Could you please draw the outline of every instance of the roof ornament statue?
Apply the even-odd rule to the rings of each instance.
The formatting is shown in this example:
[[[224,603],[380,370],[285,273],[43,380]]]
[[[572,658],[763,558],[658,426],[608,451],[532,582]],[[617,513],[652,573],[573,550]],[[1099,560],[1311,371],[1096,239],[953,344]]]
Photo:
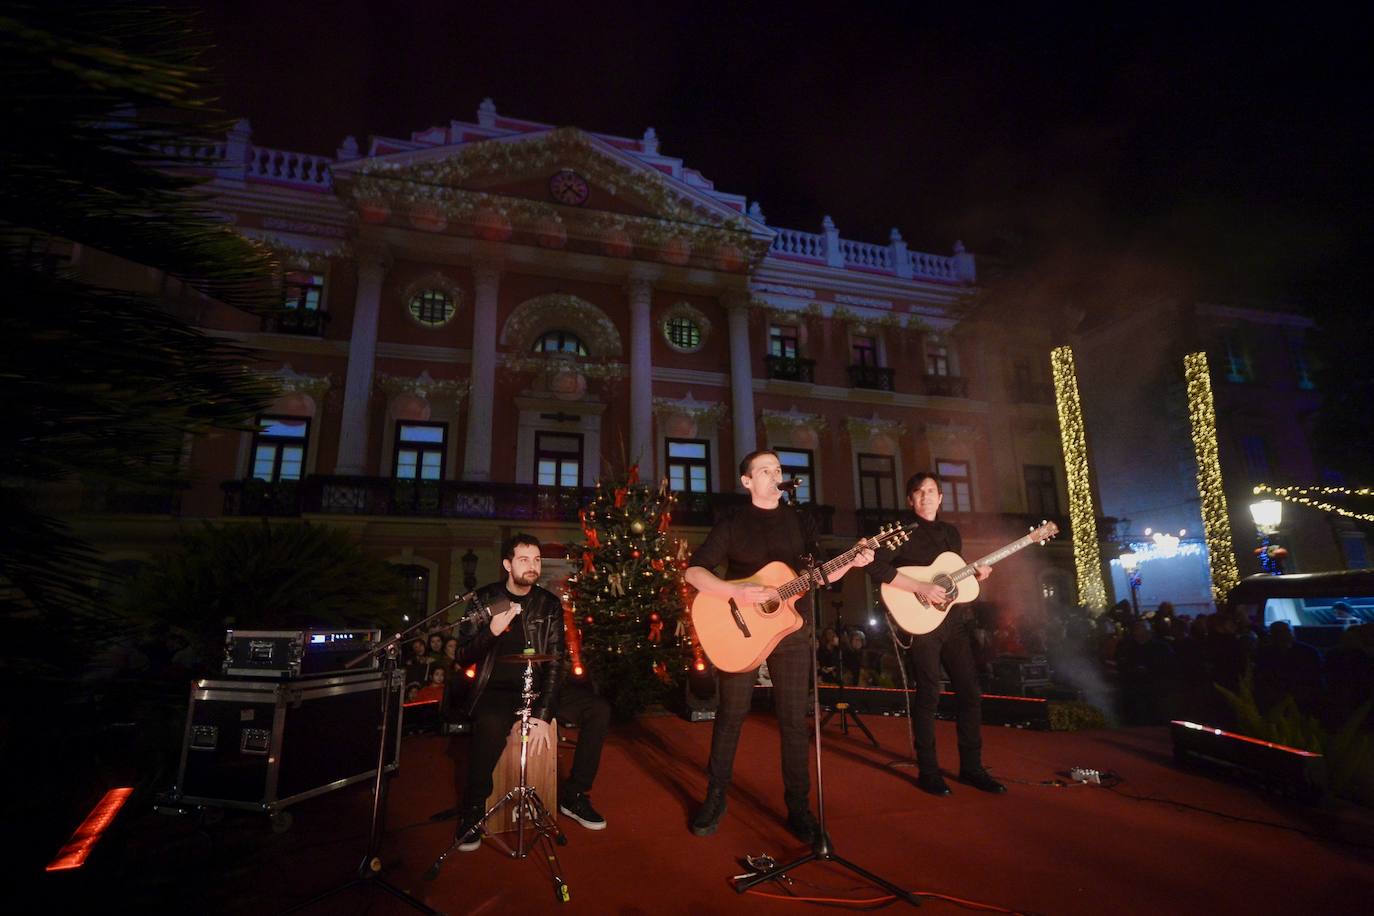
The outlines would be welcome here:
[[[642,139],[644,153],[657,155],[659,151],[659,141],[655,129],[651,126],[646,129]]]
[[[497,111],[492,97],[487,97],[482,100],[477,112],[477,118],[479,126],[491,128],[495,126]]]

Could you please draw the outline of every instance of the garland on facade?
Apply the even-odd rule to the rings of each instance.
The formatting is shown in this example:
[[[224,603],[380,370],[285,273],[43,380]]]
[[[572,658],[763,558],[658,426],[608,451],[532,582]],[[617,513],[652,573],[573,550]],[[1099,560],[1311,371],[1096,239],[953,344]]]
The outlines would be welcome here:
[[[1239,582],[1240,577],[1231,536],[1229,517],[1218,450],[1215,411],[1206,352],[1195,352],[1184,357],[1189,413],[1197,466],[1197,478],[1214,600],[1219,601]]]
[[[1255,495],[1269,494],[1283,501],[1335,514],[1358,521],[1374,522],[1374,513],[1360,513],[1321,499],[1314,498],[1314,496],[1374,497],[1374,488],[1365,487],[1355,488],[1332,486],[1320,486],[1316,487],[1296,486],[1272,487],[1266,484],[1261,484],[1254,487]]]
[[[585,543],[573,548],[572,558],[580,564],[566,585],[573,670],[583,667],[612,705],[618,717],[627,718],[667,698],[671,688],[679,682],[687,661],[698,657],[685,611],[689,590],[681,575],[688,564],[686,543],[672,535],[670,528],[674,497],[665,480],[655,489],[639,482],[637,465],[623,475],[598,481],[596,497],[579,512]]]
[[[1051,357],[1070,505],[1070,514],[1078,588],[1078,604],[1094,610],[1105,609],[1107,603],[1096,526],[1096,516],[1093,503],[1084,424],[1081,408],[1074,358],[1070,347],[1062,346],[1052,350]]]

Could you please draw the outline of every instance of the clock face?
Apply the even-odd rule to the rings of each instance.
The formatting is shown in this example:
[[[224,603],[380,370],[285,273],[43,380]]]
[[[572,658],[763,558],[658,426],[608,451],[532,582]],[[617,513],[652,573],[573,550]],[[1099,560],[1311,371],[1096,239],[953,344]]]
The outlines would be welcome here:
[[[562,170],[552,175],[549,181],[549,188],[551,196],[557,201],[566,205],[579,206],[585,203],[588,198],[590,191],[587,181],[581,176],[570,170]]]

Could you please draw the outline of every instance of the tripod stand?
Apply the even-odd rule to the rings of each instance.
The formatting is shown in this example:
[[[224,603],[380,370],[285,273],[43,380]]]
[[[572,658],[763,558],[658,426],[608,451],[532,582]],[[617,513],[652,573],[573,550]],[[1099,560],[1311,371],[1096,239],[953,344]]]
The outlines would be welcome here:
[[[371,817],[366,852],[356,871],[356,877],[330,889],[305,902],[284,910],[282,916],[304,909],[356,887],[375,887],[395,897],[421,913],[443,916],[442,912],[432,908],[381,876],[383,865],[379,852],[382,835],[388,784],[385,779],[385,762],[388,733],[387,724],[396,689],[397,645],[437,617],[472,597],[471,592],[456,599],[390,639],[348,661],[344,667],[352,668],[370,658],[385,654],[384,673],[376,771],[373,784]],[[401,726],[399,712],[394,726],[398,731]]]
[[[839,683],[836,690],[835,701],[820,724],[823,729],[837,712],[840,716],[839,725],[842,734],[848,734],[850,719],[865,734],[874,747],[880,746],[877,740],[861,719],[858,713],[846,699],[843,661],[841,661]],[[835,621],[836,632],[842,632],[842,616],[838,611],[839,603],[835,604],[837,611]],[[819,681],[816,680],[816,688],[819,693]],[[843,659],[843,648],[841,648],[841,659]]]
[[[920,905],[920,900],[914,895],[838,855],[833,849],[825,827],[824,778],[822,763],[822,751],[819,691],[813,693],[813,736],[816,760],[818,823],[810,851],[791,862],[776,868],[764,870],[735,882],[735,890],[740,894],[765,881],[777,880],[796,868],[814,861],[833,862],[855,873],[915,907]],[[812,557],[808,559],[808,573],[812,580],[812,684],[818,683],[817,634],[820,621],[820,607],[819,588],[826,584]]]
[[[568,885],[561,876],[562,872],[554,844],[566,846],[567,840],[535,789],[528,784],[528,762],[531,708],[535,692],[533,686],[533,664],[552,661],[555,656],[534,654],[532,649],[523,654],[499,657],[498,661],[523,661],[525,665],[521,695],[524,705],[518,710],[520,747],[519,782],[513,787],[466,830],[456,834],[452,843],[436,860],[424,876],[425,880],[434,880],[448,857],[471,836],[486,836],[513,858],[527,858],[535,846],[542,848],[557,897],[561,903],[570,900]],[[486,823],[507,804],[514,807],[516,848],[512,849],[502,841],[486,833]],[[534,841],[526,847],[526,822],[527,818],[534,832]]]

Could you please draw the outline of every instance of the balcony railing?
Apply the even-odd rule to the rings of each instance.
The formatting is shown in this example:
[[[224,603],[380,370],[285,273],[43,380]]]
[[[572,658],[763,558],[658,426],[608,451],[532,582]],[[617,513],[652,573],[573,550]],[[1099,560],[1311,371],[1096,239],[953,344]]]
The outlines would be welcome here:
[[[888,391],[894,391],[894,372],[892,368],[861,364],[855,364],[848,367],[849,378],[851,387]]]
[[[290,308],[261,316],[260,329],[265,332],[303,335],[321,337],[331,317],[328,312],[310,309]]]
[[[225,496],[223,512],[227,516],[256,516],[287,517],[300,515],[301,509],[301,490],[302,482],[293,480],[271,482],[257,479],[225,481],[221,486]]]
[[[1019,513],[960,513],[942,512],[940,518],[958,527],[965,542],[972,538],[1008,543],[1018,538],[1047,521],[1055,522],[1060,532],[1058,539],[1067,541],[1070,533],[1068,519],[1059,515],[1046,518]],[[856,519],[860,536],[869,536],[876,533],[880,527],[899,521],[906,525],[914,521],[914,515],[907,510],[869,508],[856,511]],[[1108,540],[1113,530],[1107,519],[1098,518],[1099,540]]]
[[[223,483],[225,516],[294,516],[302,514],[357,515],[445,518],[484,518],[506,520],[577,521],[579,510],[596,498],[595,488],[559,488],[520,484],[456,481],[419,481],[377,477],[313,475],[302,481],[235,480]],[[673,525],[709,527],[748,499],[741,494],[681,493],[672,515]],[[813,516],[820,534],[832,533],[834,507],[804,503],[799,509]]]
[[[926,395],[963,398],[967,396],[968,387],[966,378],[954,376],[925,374],[923,378],[923,390]]]
[[[797,357],[788,357],[768,355],[765,359],[765,366],[768,378],[773,379],[813,383],[815,362],[814,360]]]

